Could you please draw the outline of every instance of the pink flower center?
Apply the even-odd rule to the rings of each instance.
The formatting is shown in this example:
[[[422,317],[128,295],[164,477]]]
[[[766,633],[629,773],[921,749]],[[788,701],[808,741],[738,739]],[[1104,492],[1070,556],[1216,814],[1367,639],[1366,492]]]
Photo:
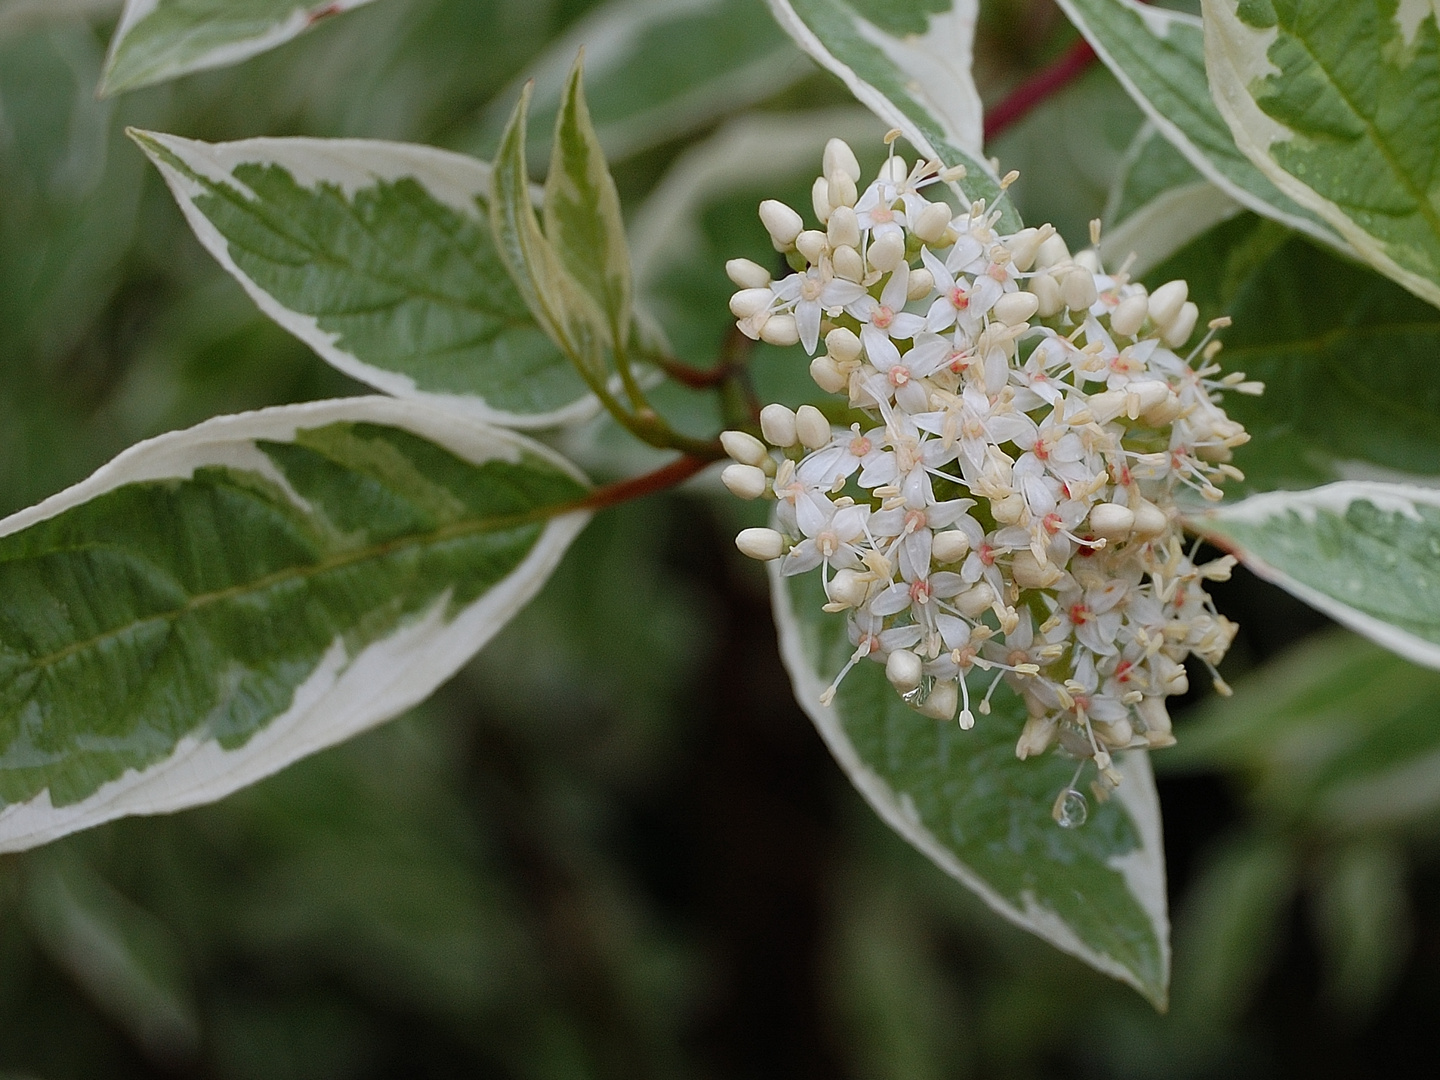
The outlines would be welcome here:
[[[877,328],[883,330],[888,329],[894,320],[894,312],[887,306],[882,305],[877,308],[873,314],[870,321]]]
[[[958,310],[963,310],[967,308],[969,304],[968,293],[958,284],[950,291],[949,298],[950,303]]]
[[[888,373],[889,380],[893,386],[898,387],[902,386],[909,382],[911,377],[909,370],[905,366],[898,365],[890,369]]]
[[[863,436],[856,436],[851,441],[849,445],[849,452],[854,456],[858,458],[864,457],[871,452],[873,448],[870,440]]]
[[[924,605],[929,602],[931,595],[932,589],[928,581],[924,580],[920,580],[913,583],[910,588],[910,595],[913,603]]]

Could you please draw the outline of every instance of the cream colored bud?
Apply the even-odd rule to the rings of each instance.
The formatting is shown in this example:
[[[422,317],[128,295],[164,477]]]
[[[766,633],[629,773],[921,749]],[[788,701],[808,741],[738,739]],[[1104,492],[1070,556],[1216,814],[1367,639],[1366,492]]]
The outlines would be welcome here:
[[[1010,237],[1007,243],[1015,269],[1021,272],[1028,271],[1034,264],[1041,246],[1049,236],[1034,228],[1026,228]]]
[[[859,163],[851,147],[843,139],[831,138],[825,146],[822,158],[822,171],[827,176],[837,172],[845,173],[852,180],[858,182],[862,175]]]
[[[1052,235],[1042,242],[1036,254],[1036,265],[1042,268],[1052,267],[1070,261],[1070,255],[1069,250],[1063,238],[1058,233]]]
[[[815,357],[811,362],[809,369],[812,379],[825,392],[835,394],[845,390],[848,385],[848,375],[841,370],[833,357],[827,354]]]
[[[1144,411],[1140,418],[1147,426],[1158,428],[1165,427],[1178,417],[1183,410],[1183,404],[1178,395],[1171,390],[1163,401]]]
[[[1192,302],[1187,301],[1182,307],[1172,323],[1163,331],[1162,339],[1166,345],[1172,348],[1180,348],[1187,342],[1193,333],[1198,319],[1198,307]]]
[[[1160,405],[1173,393],[1167,383],[1160,380],[1135,380],[1124,387],[1127,397],[1127,414],[1130,419],[1137,419],[1143,413]]]
[[[1016,757],[1022,760],[1032,756],[1037,756],[1046,752],[1054,741],[1058,725],[1057,719],[1050,716],[1031,717],[1024,726],[1016,747]]]
[[[1001,322],[1011,326],[1017,326],[1025,322],[1037,313],[1040,301],[1033,293],[1021,291],[1016,292],[1003,294],[992,307],[992,314]]]
[[[1061,297],[1066,307],[1073,311],[1086,311],[1096,302],[1098,296],[1092,272],[1077,267],[1066,272],[1060,279]]]
[[[911,232],[927,244],[934,244],[944,235],[950,224],[951,210],[948,204],[940,202],[927,205],[910,226]]]
[[[879,171],[879,177],[882,181],[886,180],[895,184],[901,184],[908,178],[908,166],[904,158],[897,154],[890,157],[883,163]]]
[[[775,447],[785,448],[793,446],[797,441],[795,413],[783,404],[773,403],[761,409],[760,424],[765,440]]]
[[[827,175],[827,198],[833,208],[853,207],[857,201],[858,193],[855,181],[844,172]]]
[[[1174,745],[1175,741],[1172,731],[1172,722],[1165,705],[1164,698],[1160,696],[1146,696],[1136,707],[1136,711],[1146,728],[1145,737],[1150,746],[1156,748]]]
[[[1128,746],[1134,739],[1134,728],[1128,719],[1122,718],[1108,722],[1092,720],[1092,728],[1101,741],[1112,749],[1122,749]]]
[[[995,592],[989,585],[981,582],[952,598],[951,603],[962,615],[972,619],[976,618],[993,606],[996,600]]]
[[[923,299],[929,295],[934,288],[934,280],[933,275],[929,270],[922,267],[918,269],[912,269],[909,274],[907,286],[907,300],[914,301]]]
[[[992,500],[991,507],[992,515],[996,521],[1005,524],[1014,524],[1026,513],[1027,507],[1023,496],[1017,492],[1012,493],[998,500]]]
[[[936,720],[949,720],[955,717],[959,699],[958,684],[951,680],[935,682],[925,700],[917,709],[921,714]]]
[[[886,677],[896,691],[903,695],[911,693],[920,688],[923,677],[923,664],[919,656],[909,650],[897,649],[888,655],[885,667]]]
[[[1014,581],[1022,588],[1042,589],[1052,586],[1063,577],[1063,571],[1052,564],[1041,564],[1030,550],[1025,549],[1015,552],[1011,559],[1011,570]]]
[[[746,432],[735,430],[728,430],[721,433],[720,438],[722,448],[735,462],[756,467],[762,467],[770,460],[768,448],[758,439]]]
[[[867,599],[873,579],[869,578],[853,569],[846,568],[838,571],[831,580],[828,593],[830,601],[845,607],[859,607]]]
[[[1148,302],[1148,312],[1151,319],[1157,327],[1163,331],[1169,327],[1179,314],[1188,297],[1188,287],[1185,281],[1177,279],[1166,283],[1151,293]]]
[[[766,492],[768,485],[768,478],[760,468],[745,464],[733,463],[725,468],[721,474],[722,483],[735,495],[742,499],[751,500],[758,498]]]
[[[843,246],[858,248],[861,236],[857,218],[853,209],[847,206],[838,206],[833,209],[827,224],[827,235],[832,247],[837,249]]]
[[[1101,269],[1101,262],[1098,252],[1092,248],[1086,248],[1074,255],[1073,262],[1078,266],[1093,274],[1099,273]]]
[[[799,342],[799,333],[797,324],[793,316],[786,314],[772,316],[761,329],[760,334],[761,340],[772,345],[783,347],[793,346]]]
[[[829,422],[819,410],[809,405],[802,405],[796,413],[796,432],[801,443],[809,450],[817,450],[828,445],[832,439],[832,431]]]
[[[818,177],[812,186],[812,208],[817,219],[823,224],[827,224],[834,208],[829,201],[828,192],[828,183],[824,177]]]
[[[832,266],[837,276],[846,280],[858,283],[864,279],[865,271],[862,259],[857,249],[852,246],[841,246],[834,249],[832,253]]]
[[[762,266],[748,259],[739,258],[728,260],[725,265],[726,274],[735,285],[743,290],[754,290],[763,289],[770,285],[772,278],[769,272]]]
[[[737,318],[749,318],[767,309],[774,300],[774,293],[768,288],[745,288],[733,294],[729,302],[730,311]]]
[[[1135,526],[1135,514],[1129,507],[1114,503],[1099,503],[1092,507],[1089,514],[1089,529],[1095,536],[1116,541],[1124,540],[1130,536]]]
[[[970,549],[970,541],[963,531],[953,529],[935,533],[932,542],[932,557],[938,564],[951,564],[959,562],[967,555]],[[989,600],[981,607],[988,607]]]
[[[1134,535],[1140,539],[1150,539],[1160,535],[1169,527],[1169,520],[1164,511],[1149,501],[1141,499],[1132,508],[1135,514]]]
[[[806,230],[801,232],[795,241],[796,250],[812,265],[818,265],[823,257],[828,253],[829,246],[826,232],[815,230]]]
[[[1188,676],[1183,664],[1171,658],[1162,651],[1157,654],[1149,661],[1165,695],[1183,694],[1189,690]]]
[[[862,351],[862,344],[859,337],[852,331],[847,328],[839,327],[829,332],[824,339],[827,350],[838,362],[845,363],[856,360]]]
[[[1059,287],[1054,278],[1046,273],[1038,273],[1030,279],[1030,289],[1037,298],[1037,314],[1044,319],[1057,315],[1064,306]]]
[[[804,227],[803,220],[798,213],[785,204],[777,200],[769,199],[760,202],[759,215],[777,251],[787,251],[792,249],[794,242]]]
[[[900,232],[889,232],[876,239],[873,239],[867,250],[867,260],[874,269],[883,272],[893,271],[905,258],[905,240]]]
[[[770,561],[780,557],[785,552],[786,540],[778,531],[767,528],[747,528],[739,533],[736,538],[736,546],[746,556],[761,561]]]
[[[1121,301],[1111,316],[1110,325],[1112,332],[1119,337],[1134,337],[1142,326],[1148,313],[1148,298],[1143,292],[1128,297]]]

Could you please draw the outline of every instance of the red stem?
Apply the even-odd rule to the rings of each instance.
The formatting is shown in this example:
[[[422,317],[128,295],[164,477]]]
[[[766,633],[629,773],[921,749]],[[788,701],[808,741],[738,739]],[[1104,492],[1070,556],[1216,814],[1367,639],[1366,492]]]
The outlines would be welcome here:
[[[676,486],[708,467],[713,461],[686,455],[650,473],[620,481],[598,488],[585,497],[565,507],[565,511],[580,510],[599,510],[663,491]]]
[[[1084,72],[1096,58],[1096,54],[1087,42],[1082,39],[1072,44],[1058,60],[1022,83],[986,114],[984,126],[984,137],[987,143],[1014,124]]]

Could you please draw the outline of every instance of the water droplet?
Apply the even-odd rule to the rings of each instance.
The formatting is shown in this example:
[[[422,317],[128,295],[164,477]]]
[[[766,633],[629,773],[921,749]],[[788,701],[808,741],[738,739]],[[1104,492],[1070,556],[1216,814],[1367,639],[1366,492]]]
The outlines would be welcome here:
[[[1084,794],[1072,788],[1066,788],[1059,793],[1052,808],[1052,817],[1061,828],[1078,828],[1084,825],[1088,818],[1088,804]]]

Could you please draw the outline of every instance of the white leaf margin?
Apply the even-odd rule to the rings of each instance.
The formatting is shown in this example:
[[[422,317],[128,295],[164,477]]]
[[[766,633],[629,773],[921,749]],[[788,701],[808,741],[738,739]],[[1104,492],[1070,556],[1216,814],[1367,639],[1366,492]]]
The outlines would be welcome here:
[[[930,14],[926,34],[897,38],[856,14],[853,21],[859,35],[886,55],[906,83],[906,89],[928,113],[955,147],[970,156],[991,180],[998,183],[998,177],[983,156],[983,108],[972,73],[974,33],[979,9],[978,0],[954,0],[949,10]],[[946,156],[921,132],[915,121],[884,92],[859,76],[844,60],[834,54],[788,0],[767,0],[777,21],[807,54],[843,81],[856,98],[890,127],[898,128],[923,155],[944,160]]]
[[[1381,511],[1417,518],[1417,505],[1440,510],[1440,489],[1416,485],[1372,481],[1346,480],[1300,491],[1277,491],[1255,495],[1237,502],[1187,516],[1185,524],[1195,532],[1221,545],[1257,576],[1281,588],[1345,626],[1410,661],[1440,670],[1440,645],[1356,609],[1273,566],[1224,532],[1225,523],[1261,525],[1293,513],[1312,523],[1320,510],[1342,517],[1352,504],[1366,501]]]
[[[802,630],[777,560],[767,564],[781,656],[798,702],[851,782],[885,823],[1004,918],[1150,998],[1155,988],[1147,987],[1130,969],[1086,944],[1072,927],[1027,892],[1023,909],[1002,896],[922,824],[908,795],[898,794],[862,760],[846,733],[837,710],[819,701],[829,682],[813,669],[806,654]],[[1108,863],[1119,874],[1150,920],[1159,943],[1162,971],[1169,972],[1171,959],[1160,806],[1148,754],[1140,749],[1117,754],[1115,762],[1124,779],[1113,798],[1124,807],[1140,835],[1140,846]]]
[[[236,169],[245,165],[275,165],[285,170],[298,185],[311,190],[323,183],[337,185],[348,200],[364,189],[404,179],[414,180],[436,201],[490,229],[489,217],[477,206],[476,199],[491,199],[492,165],[472,157],[417,144],[358,139],[260,138],[214,144],[133,128],[129,132],[160,171],[200,243],[243,288],[262,312],[343,373],[396,397],[424,402],[483,422],[521,429],[545,428],[582,422],[597,413],[600,404],[587,392],[565,406],[542,413],[518,413],[491,407],[480,394],[462,395],[420,390],[411,376],[370,364],[338,346],[339,335],[321,329],[316,317],[291,310],[251,278],[232,259],[228,241],[198,207],[195,200],[206,192],[146,144],[151,141],[177,157],[186,167],[213,184],[226,186],[251,201],[256,194],[233,176]]]
[[[191,59],[153,72],[140,81],[126,84],[118,88],[111,86],[110,76],[129,37],[140,24],[168,0],[128,0],[110,45],[101,82],[101,95],[155,83],[198,71],[237,64],[278,46],[300,35],[324,18],[342,13],[372,2],[374,0],[325,0],[309,3],[297,1],[289,15],[272,23],[263,33],[252,37],[241,38],[193,55]],[[224,0],[231,5],[243,4],[245,0]]]
[[[1227,177],[1190,139],[1177,124],[1160,112],[1123,68],[1115,62],[1113,56],[1088,22],[1078,0],[1054,0],[1147,117],[1171,144],[1177,148],[1196,170],[1224,193],[1244,207],[1305,234],[1344,254],[1350,254],[1349,248],[1340,238],[1313,220],[1284,211]],[[1167,41],[1173,29],[1181,26],[1203,33],[1201,18],[1186,13],[1130,0],[1104,0],[1110,4],[1130,9],[1158,40]],[[1303,206],[1307,205],[1267,174],[1280,190]],[[1216,102],[1223,116],[1225,110]],[[1250,156],[1241,145],[1241,152]]]
[[[269,776],[301,758],[351,738],[421,702],[486,644],[539,590],[590,518],[589,512],[574,512],[551,518],[527,556],[512,573],[459,612],[447,617],[448,591],[425,613],[351,657],[338,636],[309,677],[296,689],[291,705],[237,749],[225,751],[215,740],[185,736],[168,759],[112,779],[81,802],[53,807],[48,788],[30,801],[0,807],[0,853],[21,851],[123,816],[167,813],[217,800]],[[0,536],[10,535],[123,486],[146,481],[189,478],[199,466],[223,466],[255,472],[283,484],[283,476],[254,444],[255,440],[292,442],[297,432],[342,422],[367,422],[398,428],[430,440],[473,464],[535,455],[588,487],[589,480],[557,452],[512,431],[481,425],[433,407],[382,396],[367,396],[286,406],[214,418],[187,430],[164,434],[131,447],[81,483],[0,521]]]
[[[1248,89],[1253,83],[1279,71],[1267,57],[1269,46],[1278,36],[1278,26],[1261,31],[1246,25],[1237,15],[1238,5],[1217,0],[1202,0],[1205,30],[1205,60],[1213,98],[1239,149],[1283,193],[1333,226],[1361,258],[1427,302],[1440,306],[1440,284],[1399,264],[1390,254],[1387,245],[1366,231],[1340,207],[1282,167],[1270,152],[1274,143],[1292,140],[1295,133],[1262,111]]]

